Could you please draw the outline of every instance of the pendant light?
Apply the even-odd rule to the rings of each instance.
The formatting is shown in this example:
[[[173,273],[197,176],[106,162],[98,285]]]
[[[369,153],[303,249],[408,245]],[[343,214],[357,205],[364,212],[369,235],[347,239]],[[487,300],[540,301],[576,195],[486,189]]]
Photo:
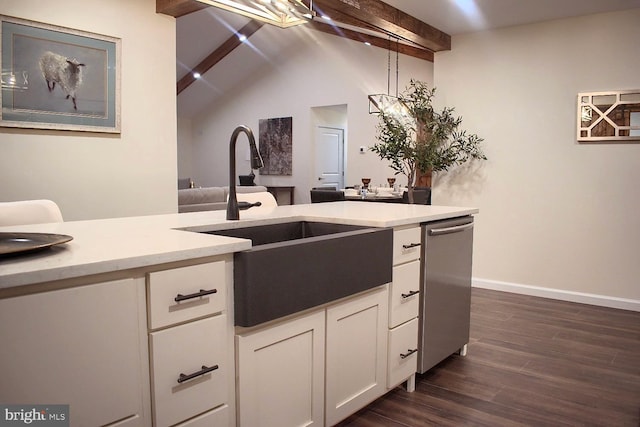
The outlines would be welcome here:
[[[377,115],[381,113],[394,116],[399,119],[408,115],[408,110],[402,99],[398,97],[399,58],[399,50],[398,46],[400,40],[396,37],[396,71],[395,96],[390,95],[391,67],[391,36],[389,36],[388,59],[387,94],[376,94],[368,95],[369,103],[369,113]]]

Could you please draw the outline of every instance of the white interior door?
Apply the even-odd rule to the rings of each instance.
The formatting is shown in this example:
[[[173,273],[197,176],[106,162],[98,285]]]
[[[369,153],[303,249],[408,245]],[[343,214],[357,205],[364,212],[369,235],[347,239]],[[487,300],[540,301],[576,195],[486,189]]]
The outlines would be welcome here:
[[[344,188],[344,130],[342,129],[319,126],[316,128],[315,147],[315,177],[316,181],[313,187],[334,187],[338,189]]]

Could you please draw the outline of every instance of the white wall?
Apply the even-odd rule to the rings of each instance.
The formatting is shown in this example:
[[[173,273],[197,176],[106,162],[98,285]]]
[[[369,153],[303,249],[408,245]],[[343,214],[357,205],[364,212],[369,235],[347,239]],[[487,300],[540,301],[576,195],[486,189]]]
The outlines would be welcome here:
[[[434,204],[479,206],[474,257],[474,276],[486,285],[512,284],[555,289],[570,293],[591,294],[640,301],[640,189],[640,144],[577,144],[575,136],[577,92],[640,88],[640,9],[617,13],[596,15],[453,37],[452,51],[436,54],[434,75],[440,103],[454,107],[464,118],[463,127],[484,137],[488,161],[468,174],[454,173],[438,177],[433,197]]]
[[[49,198],[58,203],[66,220],[70,220],[177,212],[175,60],[175,18],[155,13],[155,0],[61,0],[54,2],[43,2],[39,0],[3,0],[0,4],[0,14],[122,38],[121,77],[121,113],[122,133],[118,135],[78,132],[0,128],[0,201],[42,198]],[[32,77],[32,84],[45,84]]]
[[[249,55],[258,55],[265,44],[278,37],[288,37],[287,46],[277,57],[266,57],[259,69],[249,80],[192,120],[193,177],[197,184],[203,186],[228,185],[228,156],[229,138],[236,125],[245,124],[252,128],[257,137],[259,119],[293,116],[293,176],[257,176],[256,182],[263,185],[294,185],[296,203],[309,203],[309,189],[317,184],[314,173],[313,142],[316,121],[312,108],[346,104],[347,117],[346,154],[347,162],[346,185],[359,184],[362,177],[371,177],[376,182],[384,182],[393,173],[374,153],[358,154],[359,145],[372,146],[375,142],[377,117],[368,114],[368,93],[387,93],[387,51],[352,41],[299,27],[285,30],[266,26],[250,38],[254,50],[247,46],[239,47],[215,67],[217,73],[230,72],[242,66],[242,61]],[[404,88],[412,77],[432,83],[433,63],[400,55],[400,89]],[[241,136],[237,145],[238,172],[249,171],[246,157],[246,138]],[[179,96],[188,96],[189,90],[203,90],[204,80],[197,82]],[[190,143],[181,139],[179,143]]]
[[[177,138],[178,142],[177,147],[178,173],[178,178],[185,178],[192,177],[194,173],[193,167],[192,132],[192,121],[187,118],[178,118],[177,123]]]

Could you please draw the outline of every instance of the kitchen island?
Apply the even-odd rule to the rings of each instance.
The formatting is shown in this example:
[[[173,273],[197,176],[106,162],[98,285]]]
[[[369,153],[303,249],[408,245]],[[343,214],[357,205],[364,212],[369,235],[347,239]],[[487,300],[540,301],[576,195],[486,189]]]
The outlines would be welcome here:
[[[401,335],[391,333],[401,326],[412,335],[410,321],[390,320],[392,290],[388,285],[254,328],[236,328],[233,321],[233,253],[252,248],[250,240],[200,233],[205,231],[298,221],[305,221],[376,227],[393,227],[395,236],[410,235],[420,223],[476,214],[476,208],[353,202],[340,202],[309,205],[281,206],[268,211],[241,211],[241,221],[226,221],[223,211],[201,212],[0,228],[4,231],[20,231],[73,235],[73,241],[39,252],[0,259],[0,340],[13,344],[0,350],[0,372],[4,380],[0,388],[1,403],[71,404],[71,425],[252,425],[258,403],[266,403],[249,380],[263,372],[256,366],[267,361],[248,349],[263,348],[265,338],[283,342],[282,336],[311,337],[292,347],[316,360],[314,365],[279,365],[290,372],[274,370],[264,381],[289,379],[272,390],[289,389],[292,395],[309,388],[308,411],[285,418],[294,422],[309,416],[309,423],[332,425],[407,377],[406,364],[402,373],[394,376],[386,358],[388,344]],[[376,322],[370,336],[375,349],[376,391],[355,400],[352,406],[339,403],[342,386],[324,385],[345,367],[331,368],[343,358],[332,342],[348,342],[354,331],[340,327],[339,322],[349,310],[375,313],[370,308],[375,307]],[[416,259],[394,260],[394,283],[397,265],[399,274]],[[367,328],[366,317],[347,327]],[[293,375],[308,374],[310,387]],[[269,414],[258,414],[267,426]],[[327,350],[326,364],[318,362]],[[284,346],[275,353],[287,354]]]

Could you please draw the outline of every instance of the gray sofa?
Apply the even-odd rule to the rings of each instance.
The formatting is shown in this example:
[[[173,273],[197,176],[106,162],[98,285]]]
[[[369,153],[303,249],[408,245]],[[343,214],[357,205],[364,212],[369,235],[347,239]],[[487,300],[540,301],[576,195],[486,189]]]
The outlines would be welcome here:
[[[222,187],[186,188],[178,190],[178,213],[214,210],[222,210],[226,209],[226,202],[229,192],[229,186]],[[237,193],[243,193],[266,192],[267,188],[263,186],[236,186]]]

